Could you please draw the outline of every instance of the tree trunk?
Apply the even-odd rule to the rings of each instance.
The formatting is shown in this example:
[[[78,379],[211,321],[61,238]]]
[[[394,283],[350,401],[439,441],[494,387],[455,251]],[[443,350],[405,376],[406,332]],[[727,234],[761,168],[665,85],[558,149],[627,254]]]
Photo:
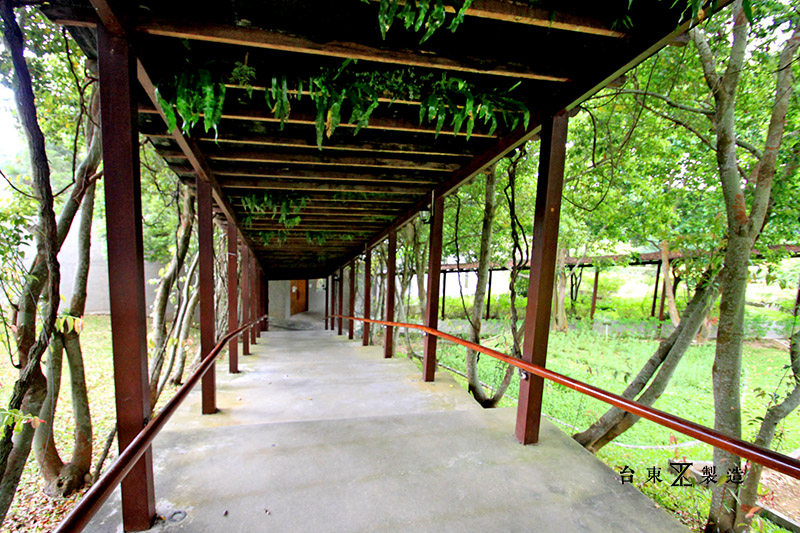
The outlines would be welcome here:
[[[566,259],[567,255],[567,248],[559,245],[557,253],[556,271],[557,273],[553,304],[553,315],[554,319],[553,330],[568,333],[568,326],[565,303],[566,299],[567,279]]]
[[[176,362],[175,370],[170,379],[170,383],[177,386],[182,385],[183,374],[186,362],[186,344],[193,320],[195,310],[199,301],[199,290],[195,290],[192,295],[187,305],[186,311],[181,326],[177,345]]]
[[[187,314],[191,298],[189,293],[192,288],[194,288],[193,279],[199,260],[199,254],[196,253],[187,273],[183,286],[181,299],[180,300],[181,304],[176,315],[174,323],[178,328],[178,336],[179,338],[183,330],[182,325]],[[163,372],[158,384],[158,389],[155,400],[157,402],[172,374],[175,365],[179,342],[175,342],[169,347],[170,355],[167,365]],[[153,409],[156,404],[152,404]]]
[[[714,300],[716,290],[712,273],[707,272],[703,278],[708,280],[699,284],[692,299],[687,306],[679,325],[668,338],[662,341],[658,348],[623,392],[621,396],[627,399],[633,399],[645,405],[652,405],[664,391],[681,359],[690,345]],[[584,431],[572,436],[576,441],[594,453],[632,426],[639,418],[613,406],[596,422]],[[655,374],[656,376],[646,390],[636,398]]]
[[[480,344],[483,311],[485,305],[487,284],[491,259],[491,248],[494,218],[496,211],[496,195],[497,183],[496,164],[485,171],[485,185],[484,208],[480,246],[478,261],[476,288],[469,317],[469,323],[470,327],[468,340],[476,344]],[[487,396],[486,392],[481,384],[478,371],[478,353],[473,350],[467,349],[465,362],[469,390],[479,404],[487,408],[495,407],[507,390],[506,375],[508,384],[513,373],[509,374],[507,366],[503,383],[491,396]]]
[[[91,467],[92,441],[92,426],[80,339],[80,328],[74,325],[59,332],[55,332],[51,344],[51,356],[48,361],[48,398],[42,409],[42,418],[46,422],[37,427],[34,439],[34,450],[45,484],[45,494],[57,497],[65,497],[81,488]],[[89,144],[86,156],[76,170],[76,187],[86,187],[81,202],[81,213],[78,229],[78,255],[71,302],[66,314],[78,320],[84,315],[90,264],[91,238],[96,182],[92,179],[100,163],[102,150],[99,102],[99,90],[93,88],[85,129]],[[70,375],[70,386],[75,424],[72,459],[64,465],[56,448],[54,437],[54,420],[62,374],[62,355],[66,353]]]
[[[669,243],[665,240],[660,243],[660,248],[662,263],[662,270],[664,273],[664,294],[667,304],[668,312],[672,323],[674,327],[678,326],[680,319],[675,299],[675,294],[673,286],[669,261]]]
[[[22,368],[9,403],[9,409],[20,409],[26,414],[37,416],[46,396],[46,381],[41,371],[40,360],[49,343],[54,328],[59,302],[60,271],[57,256],[59,245],[58,225],[55,218],[49,168],[44,137],[38,123],[36,105],[29,71],[24,56],[24,37],[16,21],[11,0],[0,0],[0,15],[3,21],[3,32],[6,50],[10,53],[14,69],[14,92],[18,115],[28,142],[33,189],[39,204],[38,215],[38,229],[35,233],[40,276],[28,282],[37,286],[35,291],[25,290],[17,318],[17,353]],[[12,429],[7,425],[3,431],[0,446],[0,524],[4,520],[11,503],[32,444],[33,432],[32,426],[26,423],[24,429],[12,440]],[[47,283],[46,302],[40,334],[37,340],[35,323],[39,293]]]
[[[776,88],[763,153],[752,169],[752,180],[745,186],[739,172],[739,163],[737,155],[735,104],[739,79],[745,63],[748,37],[748,24],[741,0],[733,3],[734,26],[730,52],[724,74],[720,76],[717,70],[717,61],[703,33],[695,28],[690,34],[698,51],[707,84],[714,98],[715,106],[713,118],[716,137],[717,168],[725,204],[727,227],[727,247],[725,257],[725,270],[722,274],[719,325],[712,378],[715,410],[715,429],[732,437],[741,438],[740,374],[744,331],[744,310],[749,260],[755,241],[765,225],[771,201],[772,187],[786,123],[786,115],[793,90],[793,73],[791,65],[800,46],[800,27],[795,19],[791,22],[795,25],[792,37],[785,42],[776,71]],[[725,484],[712,485],[712,498],[706,532],[735,530],[739,495]],[[714,465],[722,475],[741,464],[738,457],[722,450],[714,449]]]
[[[428,247],[424,244],[428,241],[423,231],[424,225],[418,216],[414,222],[414,247],[413,251],[414,267],[416,274],[416,280],[420,317],[424,316],[427,305],[427,293],[424,274],[427,268],[428,259]]]
[[[151,405],[155,405],[158,393],[158,386],[165,357],[168,338],[167,333],[166,312],[173,287],[183,267],[191,239],[195,213],[194,204],[194,195],[187,186],[181,186],[182,204],[176,236],[176,244],[175,251],[158,284],[151,317],[152,325],[153,346],[150,376],[150,394]]]
[[[771,406],[767,411],[762,421],[758,435],[754,443],[759,446],[766,448],[770,448],[775,435],[778,424],[797,408],[800,403],[800,328],[791,336],[790,355],[790,364],[794,386],[781,403]],[[735,521],[737,531],[747,531],[752,517],[751,511],[756,504],[759,484],[763,468],[760,464],[752,463],[739,492],[739,504]]]

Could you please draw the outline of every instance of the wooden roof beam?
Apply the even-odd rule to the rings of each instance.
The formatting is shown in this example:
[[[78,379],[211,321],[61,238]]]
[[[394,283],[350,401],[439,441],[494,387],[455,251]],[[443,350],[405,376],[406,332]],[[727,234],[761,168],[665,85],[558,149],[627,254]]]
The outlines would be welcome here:
[[[445,151],[441,144],[419,145],[394,142],[383,142],[379,141],[359,143],[358,138],[354,136],[354,142],[343,141],[338,138],[334,145],[323,144],[320,150],[315,141],[310,135],[305,138],[289,137],[285,135],[266,135],[262,134],[248,135],[223,133],[216,139],[210,134],[200,133],[192,136],[200,145],[211,143],[222,145],[251,145],[290,148],[300,148],[318,150],[322,153],[332,150],[370,152],[383,154],[435,156],[457,158],[474,155],[475,151],[467,144],[457,148],[453,147],[452,151]],[[153,128],[143,127],[142,134],[155,139],[171,139],[172,136],[162,131],[154,132]]]
[[[320,43],[302,36],[289,35],[281,32],[236,26],[201,24],[176,21],[149,21],[137,25],[136,30],[142,34],[252,47],[341,58],[348,58],[396,65],[440,69],[451,71],[490,75],[551,82],[568,82],[568,78],[535,71],[528,67],[520,65],[497,65],[487,68],[476,67],[460,59],[424,53],[412,50],[394,50],[374,47],[353,42],[344,41]]]
[[[402,195],[415,194],[421,194],[430,189],[424,185],[419,186],[409,185],[402,186],[398,185],[383,185],[375,183],[367,184],[354,183],[350,184],[334,183],[302,182],[294,182],[287,180],[253,179],[224,179],[219,182],[225,191],[230,188],[244,189],[294,191],[333,192],[339,192],[373,194],[377,193],[384,194],[398,194]]]
[[[410,159],[361,156],[346,156],[330,154],[312,154],[278,153],[267,150],[244,150],[240,149],[226,150],[211,149],[204,152],[206,161],[220,161],[245,162],[290,165],[305,164],[328,167],[358,167],[388,169],[415,170],[426,170],[446,173],[454,171],[462,166],[459,162],[421,161]],[[186,159],[187,155],[182,151],[159,149],[160,156],[169,159]]]
[[[474,0],[466,12],[466,16],[535,26],[560,30],[617,38],[629,37],[626,33],[611,28],[609,24],[589,17],[578,16],[567,13],[535,7],[529,3],[517,2],[510,0]],[[456,10],[451,6],[447,5],[444,10],[452,13]]]
[[[375,113],[369,118],[369,125],[363,130],[370,131],[383,130],[397,132],[419,133],[437,136],[436,127],[420,124],[417,112],[411,113],[401,113],[396,110],[385,110],[392,114],[382,115]],[[239,105],[235,103],[223,107],[222,120],[242,120],[266,122],[278,124],[281,122],[265,106],[257,106]],[[294,106],[285,124],[316,126],[316,113],[308,102],[304,102]],[[498,133],[488,134],[488,128],[481,123],[477,122],[470,138],[496,138]],[[455,136],[453,126],[446,125],[441,128],[439,135],[453,136],[466,139],[466,132],[464,128]],[[149,103],[140,103],[139,112],[143,114],[161,113],[154,105]],[[347,130],[354,130],[358,125],[343,120],[338,127]],[[330,145],[335,148],[335,142]],[[323,144],[330,141],[326,139]]]

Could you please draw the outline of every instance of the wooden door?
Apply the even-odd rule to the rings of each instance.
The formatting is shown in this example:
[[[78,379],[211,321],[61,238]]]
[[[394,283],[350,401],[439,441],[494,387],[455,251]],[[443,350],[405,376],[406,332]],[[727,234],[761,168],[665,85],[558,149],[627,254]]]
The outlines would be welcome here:
[[[292,280],[291,283],[290,310],[290,314],[292,315],[303,312],[308,311],[308,280]]]

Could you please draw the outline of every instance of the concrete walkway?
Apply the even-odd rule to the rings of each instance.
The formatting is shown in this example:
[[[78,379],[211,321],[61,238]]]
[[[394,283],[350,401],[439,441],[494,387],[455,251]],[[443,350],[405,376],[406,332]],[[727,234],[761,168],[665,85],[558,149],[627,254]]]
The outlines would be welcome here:
[[[683,531],[682,526],[629,484],[620,485],[615,473],[548,422],[544,425],[540,445],[520,446],[514,438],[514,410],[482,410],[445,372],[438,372],[436,383],[422,383],[416,366],[407,359],[383,360],[380,347],[366,347],[317,328],[316,317],[304,316],[262,335],[251,356],[242,357],[241,373],[230,377],[222,364],[217,368],[219,414],[201,417],[199,392],[194,392],[154,443],[155,484],[159,516],[164,517],[153,530],[203,532],[474,531]],[[106,504],[87,531],[121,531],[118,495]]]

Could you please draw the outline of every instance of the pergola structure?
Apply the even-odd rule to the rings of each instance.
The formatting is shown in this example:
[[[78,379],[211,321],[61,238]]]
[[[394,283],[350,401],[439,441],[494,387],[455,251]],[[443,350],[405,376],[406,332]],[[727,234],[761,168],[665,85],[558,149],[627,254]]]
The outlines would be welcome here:
[[[684,2],[563,0],[555,1],[474,0],[455,34],[442,28],[426,42],[397,24],[383,40],[378,25],[378,3],[359,0],[203,0],[185,1],[53,0],[43,9],[50,18],[68,27],[87,53],[98,58],[101,92],[110,290],[120,450],[134,438],[149,418],[143,260],[138,155],[140,134],[147,136],[180,179],[196,184],[199,228],[202,353],[208,353],[214,343],[212,225],[215,213],[228,227],[229,272],[236,273],[238,255],[244,265],[241,292],[246,322],[267,313],[266,280],[328,278],[330,304],[343,315],[343,272],[363,256],[368,266],[371,248],[389,239],[389,254],[386,320],[393,320],[396,231],[423,209],[432,210],[426,327],[437,328],[442,219],[445,196],[529,139],[542,139],[524,352],[525,361],[545,366],[567,134],[568,116],[580,103],[683,34],[690,25]],[[273,76],[305,77],[342,64],[343,59],[359,59],[358,69],[416,68],[419,72],[447,73],[486,89],[516,87],[513,92],[531,111],[530,124],[512,130],[502,126],[493,132],[479,123],[469,139],[446,124],[438,136],[434,124],[419,121],[419,101],[398,101],[377,107],[364,130],[353,136],[355,125],[344,123],[317,148],[314,105],[308,100],[293,102],[288,122],[282,125],[264,105],[263,94]],[[239,61],[255,68],[254,95],[249,101],[244,87],[229,84],[218,132],[168,130],[155,90],[187,60],[189,50],[222,75],[229,75]],[[155,513],[151,454],[146,453],[122,483],[123,517],[126,530],[147,529]],[[301,194],[308,200],[299,212],[300,223],[289,229],[285,242],[264,243],[261,233],[286,229],[268,213],[247,212],[242,198],[262,191]],[[538,441],[543,379],[532,376],[521,381],[516,436],[524,444]],[[216,412],[213,365],[203,378],[203,413]],[[433,380],[436,363],[436,336],[428,335],[425,343],[424,380]],[[315,230],[349,237],[311,243],[304,235]],[[256,329],[242,337],[245,354]],[[387,330],[386,357],[392,355],[391,332]],[[231,330],[237,329],[240,317],[231,313]],[[229,288],[232,303],[238,298],[235,282]],[[234,341],[230,371],[236,371]]]

